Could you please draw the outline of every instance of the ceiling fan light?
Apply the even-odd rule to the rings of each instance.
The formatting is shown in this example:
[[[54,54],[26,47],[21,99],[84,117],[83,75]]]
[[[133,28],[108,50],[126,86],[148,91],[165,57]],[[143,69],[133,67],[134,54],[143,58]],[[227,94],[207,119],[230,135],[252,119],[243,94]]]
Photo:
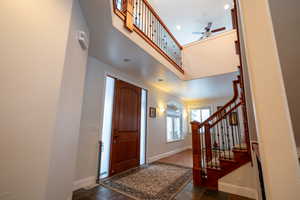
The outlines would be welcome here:
[[[178,31],[181,30],[181,26],[180,25],[176,25],[176,28]]]
[[[229,4],[225,4],[224,7],[225,10],[227,10],[231,7],[230,6]]]

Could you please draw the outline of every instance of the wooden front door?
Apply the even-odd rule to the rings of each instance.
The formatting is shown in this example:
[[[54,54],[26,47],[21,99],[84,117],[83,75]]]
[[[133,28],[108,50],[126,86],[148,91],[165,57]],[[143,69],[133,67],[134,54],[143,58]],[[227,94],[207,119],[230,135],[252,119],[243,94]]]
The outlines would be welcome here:
[[[133,85],[120,80],[116,80],[115,93],[114,108],[113,117],[112,136],[111,153],[110,172],[110,176],[128,169],[139,166],[140,162],[140,135],[141,101],[141,89]]]

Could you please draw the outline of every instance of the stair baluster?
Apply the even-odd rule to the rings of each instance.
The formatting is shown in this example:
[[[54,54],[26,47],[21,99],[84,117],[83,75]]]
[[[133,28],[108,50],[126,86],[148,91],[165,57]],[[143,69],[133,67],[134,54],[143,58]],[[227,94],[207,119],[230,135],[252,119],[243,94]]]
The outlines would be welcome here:
[[[247,122],[244,116],[245,108],[244,110],[243,90],[239,86],[241,82],[240,76],[238,79],[233,82],[234,97],[224,106],[202,123],[196,122],[192,122],[193,146],[193,161],[194,165],[193,169],[194,181],[195,185],[202,185],[208,187],[217,188],[218,179],[251,160],[250,155],[248,150],[247,129],[245,125]],[[243,115],[243,118],[238,117]]]

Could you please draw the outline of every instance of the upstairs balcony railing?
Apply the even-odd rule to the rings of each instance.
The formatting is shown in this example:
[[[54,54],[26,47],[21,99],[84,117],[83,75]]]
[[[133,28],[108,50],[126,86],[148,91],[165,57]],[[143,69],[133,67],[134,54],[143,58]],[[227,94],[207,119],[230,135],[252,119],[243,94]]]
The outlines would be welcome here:
[[[135,31],[139,35],[157,51],[163,56],[172,64],[182,73],[185,71],[182,68],[182,47],[169,30],[155,11],[151,6],[146,0],[113,0],[114,12],[125,22],[125,26],[130,32]]]

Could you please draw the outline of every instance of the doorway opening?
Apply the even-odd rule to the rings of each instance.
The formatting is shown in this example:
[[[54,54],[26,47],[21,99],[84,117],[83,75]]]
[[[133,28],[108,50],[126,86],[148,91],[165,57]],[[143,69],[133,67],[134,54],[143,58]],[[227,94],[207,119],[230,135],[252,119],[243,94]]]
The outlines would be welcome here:
[[[105,94],[102,131],[100,135],[99,149],[98,182],[102,179],[106,178],[121,170],[122,167],[130,167],[131,158],[134,151],[129,152],[128,149],[124,149],[128,144],[129,146],[130,137],[135,144],[137,144],[137,165],[142,165],[146,164],[147,125],[147,97],[148,93],[146,89],[140,88],[110,76],[106,76],[105,87]],[[130,106],[125,102],[129,100],[131,105],[136,98],[136,108]],[[133,128],[136,128],[136,137],[132,138],[134,132]],[[127,158],[124,162],[114,163]],[[137,114],[139,116],[134,116],[133,112]],[[139,124],[134,124],[133,120],[134,120]],[[135,91],[138,96],[134,97]],[[135,138],[139,141],[134,142]],[[121,155],[122,153],[122,157],[118,157]],[[134,91],[132,94],[131,91]]]

